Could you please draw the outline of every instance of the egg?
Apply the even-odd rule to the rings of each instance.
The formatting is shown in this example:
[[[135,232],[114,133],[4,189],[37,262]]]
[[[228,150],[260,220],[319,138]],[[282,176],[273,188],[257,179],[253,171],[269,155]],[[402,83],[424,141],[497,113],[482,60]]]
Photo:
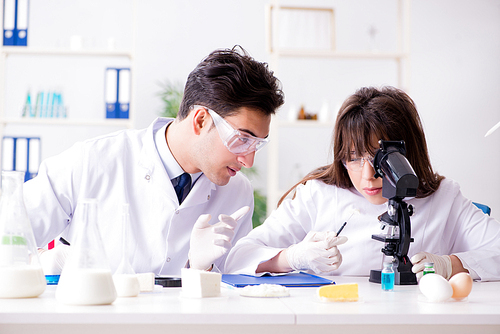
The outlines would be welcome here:
[[[453,290],[450,283],[443,277],[437,274],[426,274],[420,279],[419,284],[419,288],[421,292],[429,301],[436,302],[442,302],[450,299],[453,294]]]
[[[452,298],[459,300],[467,297],[470,293],[472,289],[473,281],[469,274],[463,272],[457,274],[450,278],[449,282],[453,290]]]

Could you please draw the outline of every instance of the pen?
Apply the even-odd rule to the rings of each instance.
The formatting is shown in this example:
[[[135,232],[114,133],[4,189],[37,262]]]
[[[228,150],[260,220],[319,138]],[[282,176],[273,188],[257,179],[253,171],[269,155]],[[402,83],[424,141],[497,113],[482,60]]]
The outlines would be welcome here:
[[[62,237],[60,237],[59,241],[63,244],[68,245],[69,247],[70,243]]]
[[[337,232],[336,236],[340,236],[339,235],[346,225],[347,223],[347,221],[343,223],[343,224]]]
[[[359,214],[359,210],[357,209],[353,209],[349,217],[343,224],[338,231],[336,235],[337,236],[339,235],[344,228],[348,221],[350,220],[353,215],[358,214]]]

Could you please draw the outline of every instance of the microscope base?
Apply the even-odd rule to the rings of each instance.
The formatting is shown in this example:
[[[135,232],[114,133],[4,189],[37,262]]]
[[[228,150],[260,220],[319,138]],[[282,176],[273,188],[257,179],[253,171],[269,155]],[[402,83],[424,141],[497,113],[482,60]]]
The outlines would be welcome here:
[[[396,271],[395,274],[395,278],[394,283],[397,285],[414,285],[418,284],[415,274],[412,272],[400,272]],[[372,270],[371,269],[370,274],[369,282],[377,283],[380,284],[381,282],[381,270]]]

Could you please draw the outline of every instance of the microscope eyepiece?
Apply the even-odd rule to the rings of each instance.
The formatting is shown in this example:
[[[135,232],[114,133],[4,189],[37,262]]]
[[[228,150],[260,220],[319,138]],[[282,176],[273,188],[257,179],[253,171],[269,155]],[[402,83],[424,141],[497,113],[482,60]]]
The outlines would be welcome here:
[[[375,156],[373,165],[375,170],[375,177],[383,177],[383,187],[382,196],[389,199],[394,198],[402,199],[406,197],[415,197],[417,192],[418,184],[418,179],[412,167],[406,158],[406,150],[404,141],[387,141],[379,140],[380,147]]]

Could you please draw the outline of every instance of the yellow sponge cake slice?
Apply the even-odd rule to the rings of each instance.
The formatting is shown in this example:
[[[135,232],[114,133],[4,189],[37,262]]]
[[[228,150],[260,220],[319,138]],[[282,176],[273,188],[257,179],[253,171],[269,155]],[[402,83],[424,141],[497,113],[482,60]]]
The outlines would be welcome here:
[[[327,285],[318,288],[318,296],[321,298],[325,298],[331,301],[345,302],[350,301],[358,301],[359,296],[358,295],[358,284],[356,283],[349,284]]]

